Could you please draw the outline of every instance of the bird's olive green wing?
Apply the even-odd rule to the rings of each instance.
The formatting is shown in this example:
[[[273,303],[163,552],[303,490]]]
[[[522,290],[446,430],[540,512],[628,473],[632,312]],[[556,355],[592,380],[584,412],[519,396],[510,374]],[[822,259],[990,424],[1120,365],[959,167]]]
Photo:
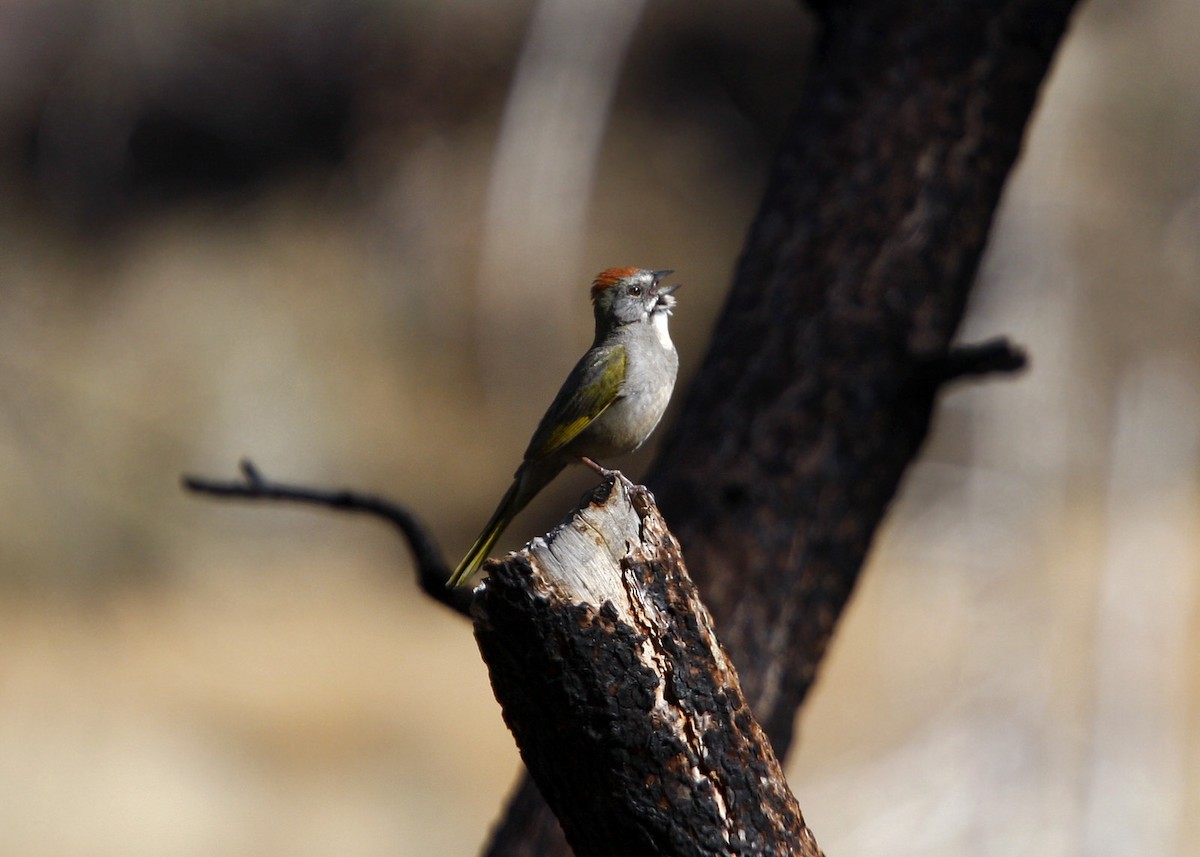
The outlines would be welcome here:
[[[531,440],[525,455],[526,461],[544,458],[565,446],[582,432],[616,400],[626,373],[626,350],[624,345],[614,344],[591,349],[575,366],[542,419]]]

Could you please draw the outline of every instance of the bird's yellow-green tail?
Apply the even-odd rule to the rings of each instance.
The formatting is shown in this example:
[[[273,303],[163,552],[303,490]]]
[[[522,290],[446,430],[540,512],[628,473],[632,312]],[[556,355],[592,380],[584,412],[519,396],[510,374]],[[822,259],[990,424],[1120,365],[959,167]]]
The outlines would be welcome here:
[[[481,533],[448,580],[446,586],[452,588],[460,586],[480,567],[498,538],[527,501],[528,497],[518,497],[522,481],[519,477],[515,479]]]

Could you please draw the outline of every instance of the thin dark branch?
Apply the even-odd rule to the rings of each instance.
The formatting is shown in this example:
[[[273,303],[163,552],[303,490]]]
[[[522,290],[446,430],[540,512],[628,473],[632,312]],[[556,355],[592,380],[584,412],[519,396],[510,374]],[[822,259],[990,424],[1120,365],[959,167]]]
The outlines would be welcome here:
[[[185,475],[182,480],[184,489],[197,493],[222,498],[292,502],[316,505],[343,511],[364,513],[385,519],[399,530],[408,544],[417,567],[419,585],[428,595],[464,616],[469,614],[470,590],[447,589],[445,583],[450,574],[450,568],[438,544],[425,524],[408,509],[377,496],[344,489],[331,490],[292,485],[267,479],[250,460],[244,459],[238,464],[243,479],[227,481]]]

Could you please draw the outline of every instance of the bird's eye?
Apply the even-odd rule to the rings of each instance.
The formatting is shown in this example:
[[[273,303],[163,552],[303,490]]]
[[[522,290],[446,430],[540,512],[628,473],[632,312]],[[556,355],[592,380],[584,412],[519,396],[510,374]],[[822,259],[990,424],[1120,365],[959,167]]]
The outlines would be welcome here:
[[[636,297],[640,297],[643,293],[643,288],[640,286],[631,286],[629,290],[629,295]]]

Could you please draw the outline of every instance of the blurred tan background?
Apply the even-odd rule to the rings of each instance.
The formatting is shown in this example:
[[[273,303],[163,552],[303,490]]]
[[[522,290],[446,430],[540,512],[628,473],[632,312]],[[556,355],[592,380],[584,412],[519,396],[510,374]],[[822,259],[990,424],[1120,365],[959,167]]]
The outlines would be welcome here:
[[[231,477],[242,455],[278,479],[380,492],[420,510],[454,559],[465,549],[503,490],[537,418],[591,334],[585,286],[606,265],[672,266],[685,286],[674,323],[686,371],[697,362],[757,201],[769,156],[802,79],[808,21],[784,0],[728,8],[722,3],[415,2],[163,4],[148,1],[8,0],[0,13],[0,857],[147,857],[474,854],[520,769],[466,624],[417,593],[404,547],[383,525],[323,511],[210,502],[180,492],[181,472]],[[909,478],[803,716],[789,775],[811,826],[829,855],[1200,854],[1200,7],[1192,0],[1093,0],[1083,6],[1050,80],[996,225],[964,337],[1011,336],[1031,349],[1033,370],[1016,381],[958,389],[945,399],[933,443]],[[512,528],[507,548],[555,523],[589,484],[566,476]]]

